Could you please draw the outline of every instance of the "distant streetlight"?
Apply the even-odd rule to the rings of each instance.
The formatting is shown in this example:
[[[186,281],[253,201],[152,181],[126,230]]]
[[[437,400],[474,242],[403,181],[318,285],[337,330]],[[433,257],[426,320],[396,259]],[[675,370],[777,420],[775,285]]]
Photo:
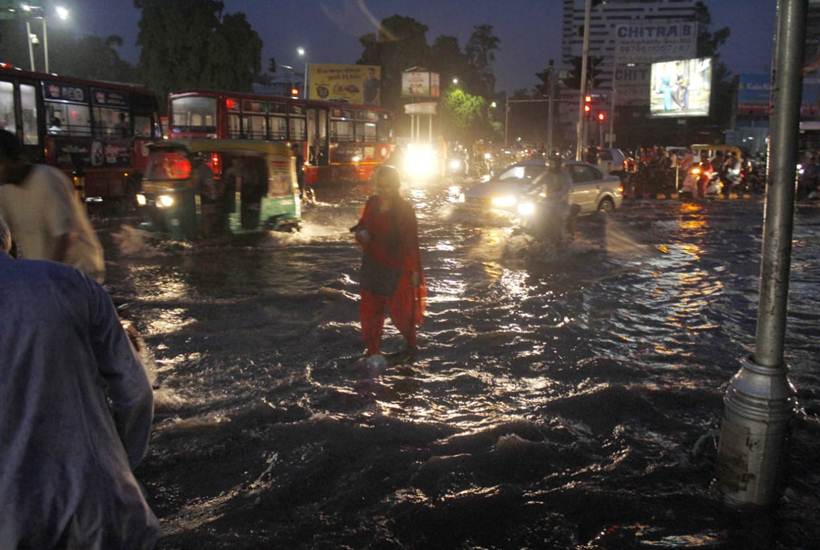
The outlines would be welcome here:
[[[58,18],[64,21],[68,19],[69,17],[69,10],[63,6],[57,6],[55,9]]]
[[[497,105],[496,101],[492,101],[490,105],[491,108],[495,109],[497,106]]]
[[[460,80],[456,77],[455,76],[452,80],[452,82],[454,85],[458,85],[459,81]]]
[[[308,96],[308,64],[307,59],[306,52],[305,48],[301,46],[296,49],[298,56],[305,59],[304,67],[303,86],[303,96],[306,100]]]

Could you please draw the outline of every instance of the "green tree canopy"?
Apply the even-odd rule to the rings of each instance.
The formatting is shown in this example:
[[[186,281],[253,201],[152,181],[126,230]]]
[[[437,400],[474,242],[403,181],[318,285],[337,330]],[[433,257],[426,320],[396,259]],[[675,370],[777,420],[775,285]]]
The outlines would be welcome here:
[[[223,15],[224,4],[218,0],[135,0],[135,6],[142,11],[137,44],[141,47],[139,69],[144,80],[162,97],[173,89],[200,88],[219,90],[250,91],[255,77],[260,72],[262,41],[241,12]]]

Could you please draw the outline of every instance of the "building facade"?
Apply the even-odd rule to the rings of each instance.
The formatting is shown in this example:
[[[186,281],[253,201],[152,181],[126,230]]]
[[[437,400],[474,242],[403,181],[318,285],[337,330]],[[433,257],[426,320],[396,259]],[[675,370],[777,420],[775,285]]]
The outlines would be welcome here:
[[[615,63],[615,54],[617,42],[615,31],[617,25],[639,23],[663,24],[694,21],[696,0],[601,0],[593,2],[594,6],[591,13],[589,49],[590,57],[599,57],[603,60],[597,68],[601,88],[611,88]],[[583,43],[583,29],[585,0],[564,0],[562,31],[562,70],[571,71],[574,66],[574,59],[580,57]]]

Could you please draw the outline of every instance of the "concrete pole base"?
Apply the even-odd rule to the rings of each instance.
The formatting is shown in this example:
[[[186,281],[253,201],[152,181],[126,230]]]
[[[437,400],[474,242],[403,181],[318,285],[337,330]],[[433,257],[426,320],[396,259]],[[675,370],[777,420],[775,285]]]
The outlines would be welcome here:
[[[718,454],[718,487],[726,504],[735,507],[767,507],[775,502],[782,476],[782,463],[786,436],[795,403],[795,390],[787,379],[785,367],[768,367],[757,364],[750,357],[742,360],[740,369],[730,382],[724,398],[725,409],[721,427]]]

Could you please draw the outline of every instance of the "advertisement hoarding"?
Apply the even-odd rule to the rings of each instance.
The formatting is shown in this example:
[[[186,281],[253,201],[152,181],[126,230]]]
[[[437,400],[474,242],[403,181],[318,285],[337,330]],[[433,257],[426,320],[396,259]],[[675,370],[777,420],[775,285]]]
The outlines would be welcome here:
[[[427,98],[432,98],[439,97],[440,93],[439,74],[434,72],[426,71],[406,71],[402,73],[402,97]]]
[[[357,104],[380,105],[380,67],[369,65],[317,64],[310,64],[308,70],[309,99],[342,102]]]
[[[685,117],[708,116],[710,107],[712,72],[711,58],[696,58],[664,62],[653,63],[651,68],[650,113],[652,117]]]
[[[649,101],[651,63],[668,60],[694,58],[696,54],[697,38],[697,23],[688,22],[653,23],[644,21],[616,25],[613,31],[615,44],[613,74],[613,85],[616,91],[616,101],[618,105],[647,105]]]

